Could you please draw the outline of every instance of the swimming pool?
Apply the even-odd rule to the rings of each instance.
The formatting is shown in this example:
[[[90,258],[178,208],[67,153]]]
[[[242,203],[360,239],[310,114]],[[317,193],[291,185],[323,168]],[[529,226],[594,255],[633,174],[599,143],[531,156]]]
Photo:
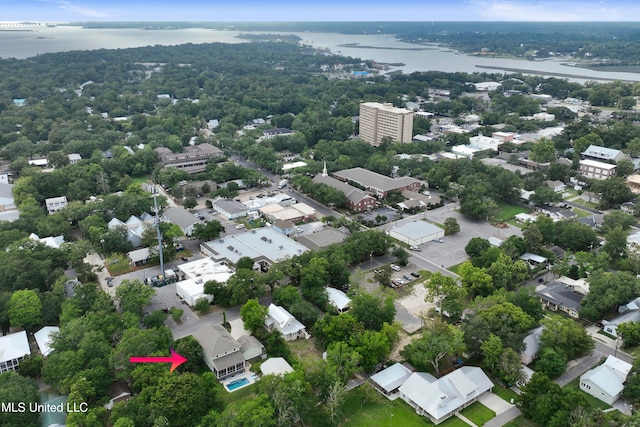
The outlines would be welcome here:
[[[249,384],[251,382],[246,378],[241,378],[241,379],[233,381],[233,382],[227,384],[226,387],[230,392]]]

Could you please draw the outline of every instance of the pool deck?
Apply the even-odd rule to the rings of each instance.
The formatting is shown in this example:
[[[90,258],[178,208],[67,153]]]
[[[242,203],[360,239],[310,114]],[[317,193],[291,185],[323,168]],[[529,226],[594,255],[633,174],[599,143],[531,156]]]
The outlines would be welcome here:
[[[245,373],[236,375],[225,380],[222,383],[225,389],[230,393],[245,387],[254,383],[259,379],[257,375],[251,372],[247,371]],[[240,380],[245,379],[249,382],[245,384],[232,390],[228,389],[229,384],[233,383],[237,381],[242,381]]]

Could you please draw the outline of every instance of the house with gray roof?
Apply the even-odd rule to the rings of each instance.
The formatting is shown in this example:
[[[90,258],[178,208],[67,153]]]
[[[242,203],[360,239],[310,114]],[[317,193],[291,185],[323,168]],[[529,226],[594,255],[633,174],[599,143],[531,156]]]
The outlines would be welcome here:
[[[318,231],[297,237],[298,242],[311,250],[323,249],[333,244],[340,244],[347,236],[346,234],[333,227],[326,227]]]
[[[636,309],[632,310],[629,310],[619,315],[614,317],[610,320],[602,320],[602,329],[607,333],[614,336],[614,337],[618,337],[617,331],[617,327],[621,324],[631,322],[637,323],[640,322],[640,310]]]
[[[575,318],[579,318],[580,303],[585,296],[574,291],[572,287],[562,283],[556,282],[552,282],[547,286],[543,286],[536,289],[536,293],[540,300],[543,306],[553,311],[560,311],[564,312],[570,316]]]
[[[164,221],[170,222],[179,226],[185,236],[190,236],[193,231],[194,225],[201,222],[196,217],[187,210],[183,208],[179,207],[169,207],[163,211],[162,216]]]
[[[247,216],[249,209],[246,205],[231,199],[217,198],[212,203],[212,208],[228,220],[234,220],[234,219]]]
[[[259,357],[263,359],[266,357],[265,348],[264,346],[258,339],[251,335],[243,335],[238,338],[238,342],[240,343],[241,347],[242,354],[246,361],[250,361]]]
[[[521,361],[524,365],[528,365],[536,359],[538,355],[540,349],[541,339],[544,328],[544,326],[540,326],[540,327],[530,330],[527,336],[523,340],[523,349],[520,354]]]
[[[192,335],[201,345],[203,359],[219,380],[245,371],[245,359],[242,352],[240,343],[231,336],[222,325],[205,324],[195,331]]]

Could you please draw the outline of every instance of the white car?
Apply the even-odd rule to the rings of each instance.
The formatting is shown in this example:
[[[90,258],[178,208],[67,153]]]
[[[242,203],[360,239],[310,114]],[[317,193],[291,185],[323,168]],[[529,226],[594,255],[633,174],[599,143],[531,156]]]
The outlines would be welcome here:
[[[400,271],[401,268],[397,265],[395,264],[391,264],[390,267],[393,271]]]
[[[241,229],[245,229],[245,224],[239,224],[234,227],[238,230]]]

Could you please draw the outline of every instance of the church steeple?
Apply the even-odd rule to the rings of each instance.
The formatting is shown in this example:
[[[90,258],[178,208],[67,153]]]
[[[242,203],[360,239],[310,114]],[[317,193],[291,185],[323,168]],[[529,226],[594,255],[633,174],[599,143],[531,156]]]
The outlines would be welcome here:
[[[328,176],[327,168],[326,165],[326,161],[324,161],[324,166],[322,172],[322,176],[324,177]]]

